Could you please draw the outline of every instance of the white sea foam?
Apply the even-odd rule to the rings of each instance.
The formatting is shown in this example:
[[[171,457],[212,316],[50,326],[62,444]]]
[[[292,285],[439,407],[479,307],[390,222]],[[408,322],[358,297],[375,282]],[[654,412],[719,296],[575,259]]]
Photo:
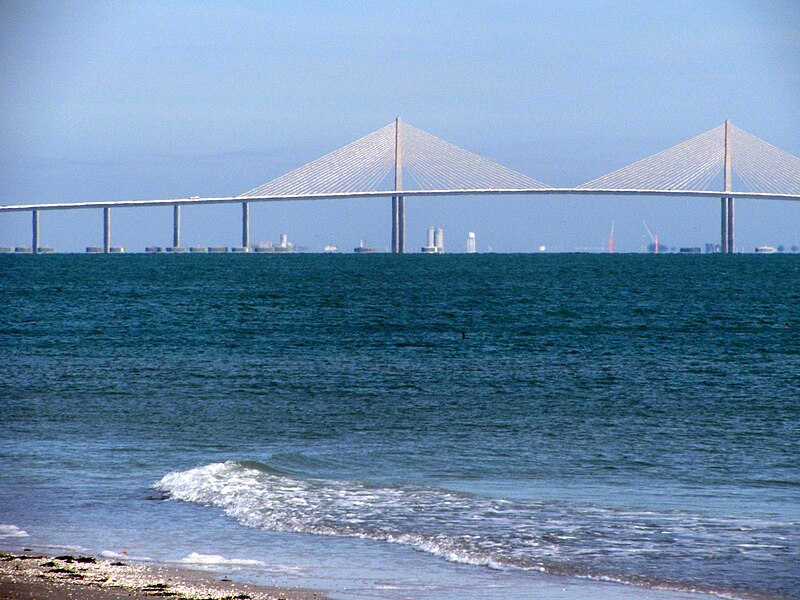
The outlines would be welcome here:
[[[175,562],[184,564],[203,565],[245,566],[266,566],[262,561],[247,559],[229,559],[219,555],[208,555],[194,552]]]
[[[0,539],[20,538],[29,537],[28,533],[20,528],[14,525],[6,524],[0,524]]]
[[[40,546],[40,548],[48,551],[52,550],[65,551],[72,553],[90,554],[93,551],[90,549],[82,546],[70,545],[44,545]]]
[[[110,550],[106,550],[101,552],[101,556],[105,558],[116,560],[123,560],[139,562],[146,562],[154,560],[149,557],[142,557],[132,556],[125,552],[124,551],[119,553]]]

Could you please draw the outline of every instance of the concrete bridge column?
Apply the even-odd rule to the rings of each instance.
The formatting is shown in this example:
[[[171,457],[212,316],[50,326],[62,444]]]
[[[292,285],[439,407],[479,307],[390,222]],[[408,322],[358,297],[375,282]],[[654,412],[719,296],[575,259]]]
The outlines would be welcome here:
[[[399,212],[398,197],[394,196],[392,198],[392,222],[391,245],[391,250],[393,254],[399,253]]]
[[[180,205],[177,204],[173,206],[173,247],[180,247]]]
[[[103,253],[109,253],[111,245],[111,210],[108,206],[103,209]]]
[[[32,253],[37,254],[39,250],[40,242],[39,210],[32,210]]]
[[[734,214],[734,198],[728,197],[728,204],[727,216],[728,222],[728,253],[735,253],[735,232],[734,221],[735,223]]]
[[[405,200],[404,196],[398,196],[398,252],[402,255],[405,251]]]
[[[721,233],[720,252],[724,254],[728,254],[729,242],[729,234],[728,201],[728,197],[721,197]]]
[[[397,254],[402,254],[405,250],[405,200],[404,196],[392,196],[392,253]]]
[[[248,251],[250,244],[250,208],[248,202],[242,202],[242,247],[246,249],[245,251]]]

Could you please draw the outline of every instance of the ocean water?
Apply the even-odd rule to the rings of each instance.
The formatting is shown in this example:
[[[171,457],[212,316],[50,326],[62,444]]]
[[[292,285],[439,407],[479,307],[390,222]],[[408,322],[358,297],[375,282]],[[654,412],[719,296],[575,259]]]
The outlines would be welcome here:
[[[248,581],[317,587],[340,599],[659,598],[800,598],[800,256],[556,255],[285,255],[83,256],[0,256],[0,548],[62,548],[131,560],[205,568]]]

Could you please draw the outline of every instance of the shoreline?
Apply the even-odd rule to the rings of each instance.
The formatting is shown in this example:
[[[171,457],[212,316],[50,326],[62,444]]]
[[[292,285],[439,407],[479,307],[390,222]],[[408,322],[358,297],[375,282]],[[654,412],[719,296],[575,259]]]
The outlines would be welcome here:
[[[77,600],[151,600],[154,596],[179,600],[330,600],[323,592],[307,589],[264,586],[236,582],[227,577],[189,569],[136,564],[81,555],[62,555],[56,556],[26,550],[22,552],[0,551],[0,598],[7,600],[55,600],[66,598]]]

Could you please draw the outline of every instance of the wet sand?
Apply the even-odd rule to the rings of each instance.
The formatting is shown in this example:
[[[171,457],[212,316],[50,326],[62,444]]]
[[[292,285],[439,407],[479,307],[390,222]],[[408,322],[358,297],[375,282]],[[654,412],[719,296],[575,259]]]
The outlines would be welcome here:
[[[0,600],[151,600],[155,597],[170,598],[177,600],[327,600],[322,591],[258,586],[234,582],[222,576],[189,570],[127,564],[123,561],[102,560],[84,556],[64,555],[56,557],[29,552],[17,553],[2,552],[0,556]]]

